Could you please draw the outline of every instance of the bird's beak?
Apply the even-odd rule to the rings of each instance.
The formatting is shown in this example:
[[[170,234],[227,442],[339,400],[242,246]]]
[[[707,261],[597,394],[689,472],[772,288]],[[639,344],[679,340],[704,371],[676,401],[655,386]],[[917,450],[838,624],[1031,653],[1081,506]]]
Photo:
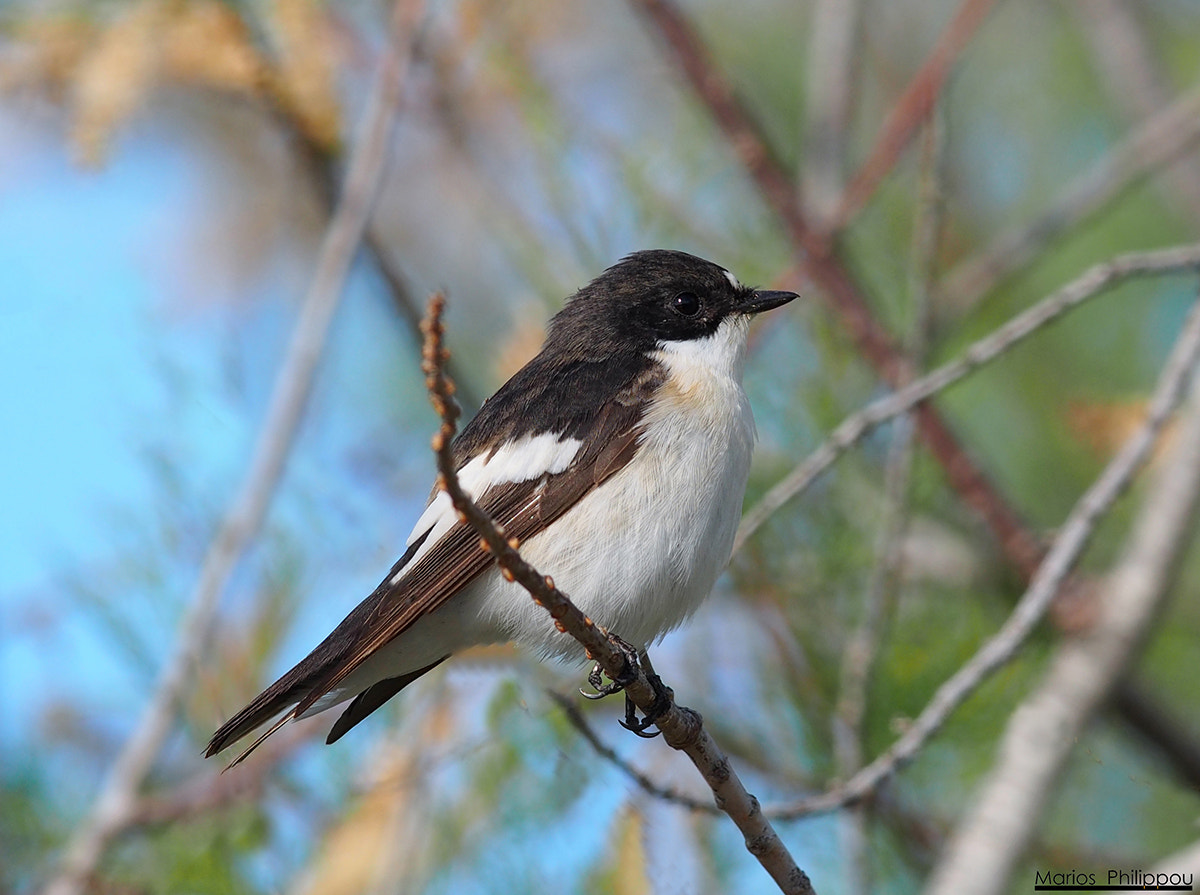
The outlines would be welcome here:
[[[737,306],[737,311],[748,315],[757,314],[783,305],[799,297],[796,293],[785,291],[769,291],[759,290],[753,292]]]

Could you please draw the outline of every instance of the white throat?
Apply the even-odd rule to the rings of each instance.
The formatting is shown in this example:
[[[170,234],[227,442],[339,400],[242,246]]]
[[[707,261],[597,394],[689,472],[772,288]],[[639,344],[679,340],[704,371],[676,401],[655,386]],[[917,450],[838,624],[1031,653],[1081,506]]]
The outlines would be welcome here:
[[[713,334],[699,339],[660,342],[652,356],[667,368],[669,376],[683,392],[710,383],[715,379],[727,379],[740,385],[744,364],[749,324],[749,317],[739,314],[732,314],[723,320]]]

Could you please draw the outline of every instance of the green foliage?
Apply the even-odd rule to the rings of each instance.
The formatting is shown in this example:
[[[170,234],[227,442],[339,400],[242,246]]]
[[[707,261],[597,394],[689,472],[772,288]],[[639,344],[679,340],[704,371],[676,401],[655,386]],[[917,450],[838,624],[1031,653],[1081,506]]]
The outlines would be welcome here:
[[[63,821],[51,807],[53,800],[51,781],[47,780],[38,764],[28,758],[18,764],[6,765],[0,780],[0,852],[6,857],[0,864],[0,890],[7,892],[26,891],[34,887],[51,862],[55,849],[60,845],[65,831]]]
[[[244,807],[239,809],[177,822],[151,831],[118,849],[109,859],[105,873],[115,884],[150,893],[190,893],[194,895],[234,895],[258,890],[244,872],[243,856],[254,853],[269,843],[268,826],[256,808]]]

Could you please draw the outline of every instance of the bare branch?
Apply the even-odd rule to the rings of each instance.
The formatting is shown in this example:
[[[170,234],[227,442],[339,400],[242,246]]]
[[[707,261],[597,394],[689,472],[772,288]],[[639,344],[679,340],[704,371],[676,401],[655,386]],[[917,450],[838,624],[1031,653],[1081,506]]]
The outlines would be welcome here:
[[[1037,830],[1038,822],[1085,727],[1140,648],[1175,578],[1180,558],[1193,537],[1196,514],[1200,506],[1200,389],[1192,388],[1192,398],[1170,454],[1148,490],[1119,563],[1103,585],[1097,625],[1082,636],[1066,641],[1058,650],[1040,686],[1011,715],[1001,744],[998,759],[973,806],[957,829],[926,890],[934,895],[969,893],[996,895],[1009,890],[1011,875]],[[1182,396],[1194,376],[1200,351],[1200,303],[1198,299],[1163,373],[1155,410],[1161,413]]]
[[[1125,191],[1162,166],[1177,158],[1200,138],[1200,88],[1185,95],[1149,119],[1091,167],[1069,183],[1034,221],[1002,232],[986,249],[960,263],[945,278],[937,289],[945,303],[963,313],[1007,279],[1024,269],[1041,255],[1054,240],[1074,230],[1081,221],[1097,213]]]
[[[388,139],[396,115],[411,37],[422,6],[421,0],[405,0],[396,6],[393,40],[381,65],[366,112],[341,199],[325,235],[312,280],[279,373],[249,469],[208,551],[179,630],[176,645],[134,730],[107,773],[93,807],[68,843],[57,872],[46,885],[45,895],[79,895],[111,842],[129,825],[138,807],[137,795],[171,729],[179,697],[185,689],[209,631],[220,596],[239,559],[258,532],[285,465],[308,398],[345,277],[358,246],[382,176]]]
[[[1089,42],[1094,66],[1129,122],[1148,120],[1171,102],[1173,92],[1162,52],[1156,47],[1143,19],[1143,5],[1125,0],[1092,0],[1088,2],[1067,7],[1074,15]],[[1186,156],[1177,164],[1168,166],[1156,173],[1155,182],[1161,196],[1168,204],[1189,216],[1193,223],[1200,224],[1200,162],[1193,156]]]
[[[663,787],[637,769],[601,740],[573,700],[553,690],[547,690],[548,694],[560,708],[569,722],[600,756],[611,763],[626,775],[644,792],[654,798],[700,813],[717,814],[721,811],[714,803],[693,798],[668,787]]]
[[[801,180],[803,201],[822,229],[834,213],[843,191],[844,167],[847,156],[847,136],[856,85],[855,64],[859,57],[856,42],[860,29],[861,0],[817,0],[814,7],[812,31],[809,39],[805,79],[806,92],[803,163]]]
[[[1200,268],[1200,248],[1199,244],[1140,253],[1122,255],[1088,269],[1084,274],[973,344],[956,359],[915,380],[907,386],[870,404],[845,419],[821,445],[790,473],[768,491],[744,516],[734,543],[735,552],[785,503],[801,493],[843,453],[880,424],[913,408],[987,363],[1069,310],[1093,297],[1108,287],[1129,277],[1169,273]]]
[[[481,536],[481,548],[490,551],[505,577],[516,581],[549,613],[558,629],[576,639],[612,680],[623,680],[631,670],[625,655],[604,630],[583,613],[554,585],[553,580],[523,560],[516,544],[474,502],[462,488],[454,466],[451,445],[460,411],[453,398],[453,384],[445,377],[444,364],[449,353],[443,348],[442,295],[433,295],[423,327],[425,333],[424,362],[429,396],[442,421],[433,441],[439,473],[437,485],[449,495],[455,507]],[[700,714],[675,704],[672,697],[668,709],[656,723],[668,745],[688,755],[712,790],[717,805],[731,818],[745,837],[745,844],[783,892],[812,895],[813,889],[807,876],[797,865],[761,810],[757,799],[746,791],[728,759],[704,729]],[[624,689],[642,711],[656,710],[656,694],[644,669],[636,667],[637,678]]]
[[[1200,302],[1197,302],[1161,374],[1145,420],[1073,508],[1041,566],[1004,625],[953,676],[941,685],[920,715],[890,748],[848,782],[826,794],[771,813],[775,817],[791,819],[831,809],[860,799],[912,758],[948,717],[987,677],[1010,660],[1042,619],[1062,584],[1089,541],[1096,524],[1111,507],[1147,459],[1165,423],[1185,395],[1187,384],[1200,354]]]
[[[832,230],[843,229],[863,207],[882,181],[895,166],[904,149],[932,111],[957,60],[995,5],[996,0],[964,0],[936,42],[928,57],[899,98],[884,123],[875,146],[851,182],[834,217]]]

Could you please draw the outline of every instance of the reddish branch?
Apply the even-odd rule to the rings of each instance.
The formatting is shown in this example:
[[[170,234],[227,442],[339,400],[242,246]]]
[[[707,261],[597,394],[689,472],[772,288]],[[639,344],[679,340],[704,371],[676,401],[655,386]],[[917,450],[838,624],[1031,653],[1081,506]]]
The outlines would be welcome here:
[[[770,150],[726,80],[713,63],[695,31],[670,0],[632,0],[644,12],[673,51],[683,73],[709,109],[768,204],[782,220],[801,259],[802,268],[811,277],[861,353],[889,385],[896,386],[909,377],[908,364],[900,347],[879,323],[864,296],[840,260],[833,256],[829,242],[811,226],[798,202],[791,178]],[[921,440],[942,466],[952,487],[985,522],[1009,560],[1027,580],[1036,569],[1044,549],[1007,501],[965,451],[935,408],[924,404],[914,412]]]
[[[900,156],[932,111],[957,60],[995,4],[997,0],[964,0],[926,59],[888,115],[873,149],[851,182],[834,217],[831,229],[840,230],[861,210],[882,181],[894,168]]]

